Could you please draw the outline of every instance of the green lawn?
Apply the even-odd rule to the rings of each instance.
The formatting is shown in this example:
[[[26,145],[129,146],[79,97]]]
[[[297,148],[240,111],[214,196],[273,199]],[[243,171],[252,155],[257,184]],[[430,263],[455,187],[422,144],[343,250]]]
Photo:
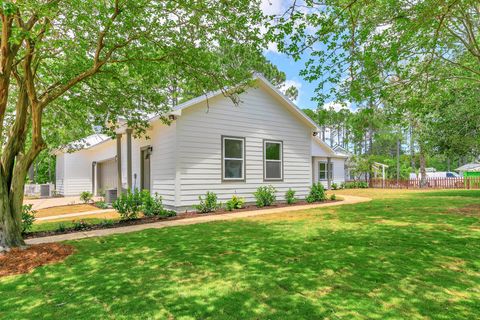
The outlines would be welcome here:
[[[259,217],[247,220],[212,223],[163,229],[71,242],[78,251],[63,263],[39,268],[30,274],[0,279],[0,319],[320,319],[477,319],[480,312],[480,191],[452,191],[412,194],[396,198],[377,199],[368,203]]]

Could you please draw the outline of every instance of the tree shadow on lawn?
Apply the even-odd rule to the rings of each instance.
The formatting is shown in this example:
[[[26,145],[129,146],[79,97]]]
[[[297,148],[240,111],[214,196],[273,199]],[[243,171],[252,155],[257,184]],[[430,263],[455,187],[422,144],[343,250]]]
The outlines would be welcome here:
[[[459,197],[476,198],[480,198],[480,190],[450,190],[434,191],[423,193],[416,193],[415,195],[419,196],[420,197]]]
[[[339,208],[338,214],[329,217],[341,221],[334,229],[330,224],[308,219],[287,223],[241,221],[214,223],[154,230],[72,242],[79,252],[61,264],[42,267],[29,274],[0,280],[0,319],[43,318],[93,319],[106,318],[125,319],[140,318],[287,319],[342,318],[348,319],[395,318],[474,319],[479,311],[480,245],[478,232],[464,235],[454,226],[452,232],[432,231],[410,225],[402,227],[372,222],[369,215],[376,215],[390,220],[392,213],[379,206],[367,215],[361,214],[365,204]],[[348,223],[357,226],[341,229]]]

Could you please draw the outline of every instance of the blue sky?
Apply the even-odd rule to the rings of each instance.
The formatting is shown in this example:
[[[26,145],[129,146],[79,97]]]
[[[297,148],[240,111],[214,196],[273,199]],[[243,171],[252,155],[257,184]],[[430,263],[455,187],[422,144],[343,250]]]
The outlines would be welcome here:
[[[287,82],[287,86],[295,85],[299,90],[299,94],[295,103],[301,108],[317,109],[318,103],[311,100],[315,95],[314,91],[318,84],[319,83],[313,82],[311,83],[304,80],[299,74],[304,67],[309,56],[305,56],[302,60],[296,61],[292,58],[284,54],[278,52],[275,45],[271,44],[267,50],[265,50],[264,55],[282,71],[286,73]],[[291,4],[292,0],[262,0],[261,8],[266,15],[278,15],[283,14],[290,4]],[[327,104],[337,110],[342,107],[338,104]],[[326,91],[331,89],[330,88],[327,84],[324,89]]]

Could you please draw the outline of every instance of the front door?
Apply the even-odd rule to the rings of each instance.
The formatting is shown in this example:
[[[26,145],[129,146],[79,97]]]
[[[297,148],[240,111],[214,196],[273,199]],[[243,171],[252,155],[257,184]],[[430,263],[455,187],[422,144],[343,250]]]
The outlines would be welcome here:
[[[141,175],[140,182],[141,190],[150,190],[150,147],[148,147],[141,150]]]

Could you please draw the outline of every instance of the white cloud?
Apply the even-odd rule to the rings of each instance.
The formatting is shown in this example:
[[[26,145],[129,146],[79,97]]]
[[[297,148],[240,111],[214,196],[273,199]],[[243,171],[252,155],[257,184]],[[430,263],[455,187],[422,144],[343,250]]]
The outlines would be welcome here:
[[[284,11],[284,6],[283,1],[279,0],[262,0],[260,7],[263,13],[267,15],[275,15],[282,14]]]
[[[280,91],[285,94],[286,91],[289,87],[294,86],[298,89],[298,94],[297,99],[294,100],[295,104],[298,100],[301,92],[302,83],[296,80],[292,79],[287,79],[282,86],[282,87],[279,88]]]
[[[332,101],[333,102],[329,102],[323,105],[323,108],[327,110],[330,109],[335,111],[338,112],[341,110],[350,110],[351,112],[355,112],[355,110],[351,104],[350,102],[342,103],[340,103]]]

